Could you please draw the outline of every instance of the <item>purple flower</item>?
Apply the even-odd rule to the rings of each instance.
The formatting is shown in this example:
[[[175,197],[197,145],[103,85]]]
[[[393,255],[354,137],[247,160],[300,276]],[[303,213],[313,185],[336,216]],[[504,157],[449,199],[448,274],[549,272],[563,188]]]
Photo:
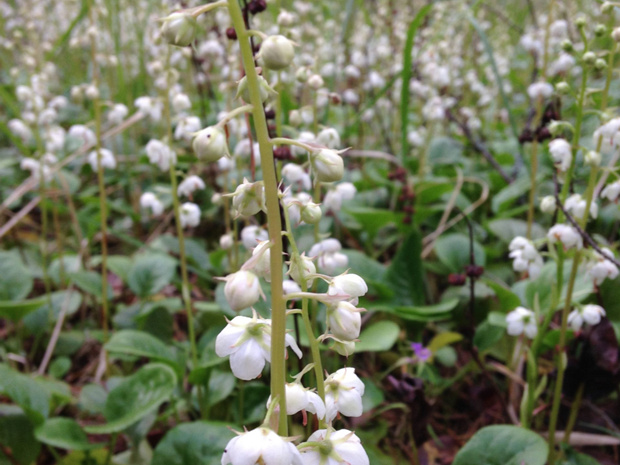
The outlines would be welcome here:
[[[422,343],[415,342],[411,344],[411,347],[415,354],[415,356],[418,360],[419,361],[423,362],[427,360],[431,357],[432,353],[429,349],[424,347]]]

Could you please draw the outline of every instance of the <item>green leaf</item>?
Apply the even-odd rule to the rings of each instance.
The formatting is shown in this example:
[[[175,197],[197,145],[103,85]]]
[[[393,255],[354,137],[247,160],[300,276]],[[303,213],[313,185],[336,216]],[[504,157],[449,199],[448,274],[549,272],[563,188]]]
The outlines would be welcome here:
[[[70,418],[60,417],[55,417],[47,420],[41,425],[35,429],[35,437],[41,442],[50,446],[68,450],[88,450],[100,447],[99,445],[90,443],[86,434],[76,421]]]
[[[449,268],[452,273],[462,273],[466,265],[470,265],[470,240],[468,236],[463,234],[455,233],[439,237],[435,244],[435,252],[440,261]],[[485,255],[484,248],[478,242],[474,240],[474,254],[475,264],[481,266],[485,266]]]
[[[404,319],[411,321],[430,321],[438,319],[450,316],[446,315],[457,307],[459,302],[458,298],[451,298],[434,305],[422,306],[398,306],[393,308],[393,313]]]
[[[161,254],[144,254],[136,257],[132,266],[128,274],[128,284],[132,291],[139,297],[144,298],[153,295],[160,291],[171,282],[175,274],[177,261],[170,256]]]
[[[15,322],[20,320],[46,303],[46,297],[42,296],[37,298],[19,301],[0,301],[0,317],[9,319]]]
[[[392,321],[385,320],[372,324],[363,330],[360,336],[360,342],[356,343],[355,352],[374,351],[385,351],[390,350],[397,340],[400,332],[400,328],[399,325]]]
[[[153,455],[152,465],[191,465],[220,463],[222,453],[228,443],[234,436],[226,424],[217,422],[196,421],[198,422],[181,424],[170,430],[158,444]]]
[[[22,465],[29,465],[35,462],[40,452],[41,447],[34,436],[33,425],[26,415],[0,412],[0,445],[10,449],[15,460]],[[3,456],[0,451],[0,464]]]
[[[102,413],[105,407],[106,400],[108,395],[107,391],[101,386],[97,384],[88,384],[82,388],[79,398],[79,406],[85,411],[92,413]]]
[[[489,349],[503,338],[505,334],[505,328],[493,325],[487,320],[485,320],[477,327],[474,335],[473,342],[480,352],[482,352]]]
[[[502,240],[507,243],[511,242],[515,237],[520,236],[526,237],[527,233],[527,222],[519,219],[504,218],[502,219],[497,219],[489,222],[488,227],[491,231],[494,234]],[[532,223],[532,239],[536,240],[545,237],[546,232],[538,223]]]
[[[378,386],[370,380],[365,377],[362,381],[365,387],[363,398],[362,396],[363,412],[367,412],[375,408],[385,401],[385,397],[383,392]]]
[[[399,226],[403,224],[402,221],[405,213],[385,209],[362,207],[351,207],[344,209],[344,212],[352,216],[359,224],[361,228],[360,229],[367,233],[371,242],[381,229],[391,224]]]
[[[400,304],[407,305],[419,305],[425,303],[424,280],[424,273],[422,265],[421,254],[422,249],[421,236],[417,229],[413,229],[406,237],[389,266],[385,275],[385,284],[391,287],[394,291],[395,301]]]
[[[102,289],[102,277],[98,272],[92,271],[82,271],[78,273],[73,273],[70,275],[70,279],[78,288],[87,293],[94,295],[97,299],[101,299]],[[109,300],[114,296],[112,287],[108,286],[107,292]]]
[[[76,255],[64,255],[63,257],[54,259],[49,265],[48,270],[49,277],[58,285],[66,283],[71,274],[80,272],[82,267],[80,258]],[[62,266],[63,277],[65,278],[65,282],[61,283],[61,264]]]
[[[126,283],[128,279],[128,274],[133,262],[131,260],[128,256],[113,255],[108,257],[107,262],[109,270],[116,275]]]
[[[403,53],[403,65],[401,73],[401,82],[406,83],[410,82],[412,70],[412,53],[415,35],[417,31],[432,8],[432,4],[428,4],[420,9],[408,27],[406,40]],[[401,161],[404,161],[409,155],[409,145],[407,137],[408,132],[409,104],[409,99],[410,93],[408,85],[401,86],[400,107],[401,146]]]
[[[0,301],[10,301],[21,300],[28,296],[33,286],[33,278],[22,262],[17,253],[11,252],[0,251]]]
[[[451,344],[459,341],[463,339],[463,337],[460,333],[452,332],[447,332],[439,333],[430,341],[427,347],[433,354],[438,351],[442,348]]]
[[[546,441],[538,434],[520,427],[509,425],[496,425],[483,428],[476,433],[458,453],[453,461],[453,465],[545,465],[548,453],[548,447]]]
[[[50,397],[49,393],[38,383],[30,377],[18,372],[3,364],[0,364],[0,392],[4,394],[23,409],[24,412],[35,425],[42,423],[49,413]]]
[[[106,351],[113,353],[119,353],[141,357],[146,357],[158,361],[164,361],[176,365],[176,359],[172,350],[161,341],[155,337],[142,331],[130,330],[122,330],[115,333],[105,345]]]
[[[108,394],[103,413],[108,422],[106,424],[86,427],[84,431],[94,434],[104,434],[118,432],[124,430],[158,408],[164,402],[169,400],[177,383],[177,378],[173,370],[165,364],[147,364],[134,374],[124,380]]]
[[[444,164],[461,164],[463,160],[463,145],[459,142],[449,137],[440,136],[433,138],[430,144],[429,151],[429,162],[433,164],[433,166]]]

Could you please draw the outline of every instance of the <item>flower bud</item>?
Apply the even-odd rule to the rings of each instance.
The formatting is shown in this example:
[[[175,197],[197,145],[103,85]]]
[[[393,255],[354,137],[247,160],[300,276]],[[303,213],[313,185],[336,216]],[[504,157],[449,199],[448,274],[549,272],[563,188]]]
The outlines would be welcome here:
[[[617,27],[616,29],[615,27],[611,34],[612,39],[616,42],[620,42],[620,27]]]
[[[300,256],[293,256],[289,264],[289,271],[288,273],[291,278],[301,286],[305,281],[306,287],[311,286],[314,278],[310,276],[316,274],[316,268],[311,258],[307,257],[303,254]]]
[[[594,63],[594,68],[599,71],[600,71],[606,68],[607,66],[607,64],[605,60],[601,58],[598,58]]]
[[[577,26],[579,28],[585,27],[587,23],[587,20],[585,16],[581,14],[575,19],[575,26]]]
[[[561,42],[562,51],[563,50],[566,52],[570,52],[574,51],[574,47],[571,41],[567,39]]]
[[[239,215],[247,217],[252,216],[265,209],[265,205],[264,186],[262,181],[251,183],[244,179],[243,184],[239,185],[233,194],[233,207]]]
[[[336,340],[331,348],[331,349],[343,356],[347,357],[351,355],[355,352],[355,341],[342,341]]]
[[[229,156],[228,148],[225,134],[219,127],[211,126],[199,131],[196,135],[192,143],[193,150],[198,158],[207,162],[215,162],[223,156]]]
[[[347,273],[334,277],[329,284],[328,295],[346,295],[348,299],[355,300],[351,303],[357,304],[357,298],[365,295],[368,291],[368,287],[364,279],[358,275]]]
[[[317,224],[320,220],[322,216],[322,212],[320,206],[313,202],[308,202],[307,204],[301,207],[300,216],[302,221],[308,224]]]
[[[586,63],[588,65],[592,65],[595,63],[596,59],[596,54],[593,52],[589,51],[589,52],[584,53],[582,58],[585,64]]]
[[[258,277],[253,272],[241,270],[225,277],[226,283],[224,290],[226,300],[230,306],[235,311],[240,311],[253,305],[259,300],[261,291]]]
[[[584,159],[585,163],[590,166],[596,167],[600,166],[601,160],[601,154],[595,151],[589,151],[585,154]]]
[[[181,12],[176,12],[171,14],[167,17],[162,19],[163,25],[161,29],[161,33],[163,37],[169,44],[182,47],[189,46],[194,40],[197,32],[198,26],[197,20],[190,14]]]
[[[310,87],[315,90],[317,90],[324,86],[324,81],[320,75],[316,74],[314,74],[309,77],[307,82]]]
[[[336,182],[343,178],[344,170],[344,163],[342,158],[335,150],[327,149],[322,149],[310,155],[312,168],[314,175],[319,182]]]
[[[310,76],[310,70],[306,67],[299,67],[295,74],[295,78],[298,82],[303,83],[307,82]]]
[[[300,125],[303,121],[301,114],[298,110],[292,110],[289,114],[289,123],[290,125],[295,127]]]
[[[613,11],[614,6],[612,2],[606,1],[601,6],[601,12],[604,13],[608,13],[612,11]]]
[[[293,43],[285,37],[281,35],[274,35],[268,37],[262,42],[260,50],[257,57],[261,59],[264,66],[269,69],[274,70],[281,70],[286,68],[292,63],[295,53]]]
[[[597,24],[594,30],[595,35],[598,37],[602,37],[607,31],[607,29],[605,25],[603,24]]]
[[[350,341],[359,337],[361,326],[361,317],[360,310],[350,303],[345,301],[341,301],[337,305],[328,307],[327,312],[328,322],[331,333],[339,339],[346,341]]]
[[[566,82],[562,81],[562,82],[557,83],[555,87],[556,87],[556,91],[561,94],[567,94],[570,90],[570,85]]]
[[[540,210],[545,213],[552,214],[555,212],[556,208],[556,202],[555,197],[551,196],[546,196],[541,199],[540,206]]]
[[[259,91],[261,100],[264,104],[270,97],[277,95],[277,93],[271,88],[267,82],[262,76],[258,76],[259,86]],[[250,94],[247,81],[247,76],[244,76],[239,82],[235,99],[240,97],[246,102],[250,102]]]
[[[230,233],[229,234],[225,234],[221,236],[219,242],[220,246],[223,250],[227,250],[231,249],[234,243],[234,239]]]

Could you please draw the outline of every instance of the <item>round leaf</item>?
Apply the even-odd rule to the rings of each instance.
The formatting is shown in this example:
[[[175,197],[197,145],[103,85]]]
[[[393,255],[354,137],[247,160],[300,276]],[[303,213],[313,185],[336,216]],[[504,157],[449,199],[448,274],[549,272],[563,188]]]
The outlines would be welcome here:
[[[548,446],[543,438],[534,432],[513,425],[496,425],[483,428],[476,433],[458,453],[452,465],[545,465],[548,453]]]
[[[173,392],[177,382],[177,378],[174,372],[170,367],[160,364],[149,364],[141,368],[138,372],[127,378],[109,393],[104,409],[104,415],[108,421],[106,424],[86,427],[85,432],[96,434],[104,434],[122,431],[136,422],[151,412],[155,411],[162,403],[168,400]]]
[[[159,254],[149,254],[147,255],[139,255],[135,260],[128,274],[128,284],[132,291],[139,297],[147,297],[158,292],[171,282],[174,276],[176,268],[176,260],[167,255]]]
[[[69,418],[59,417],[49,419],[35,430],[35,437],[42,443],[55,447],[68,450],[87,450],[99,447],[97,444],[91,444],[88,439],[85,433],[75,420]]]
[[[152,465],[189,465],[219,463],[223,452],[228,442],[234,435],[224,423],[198,421],[179,425],[168,432],[156,448],[153,456]]]

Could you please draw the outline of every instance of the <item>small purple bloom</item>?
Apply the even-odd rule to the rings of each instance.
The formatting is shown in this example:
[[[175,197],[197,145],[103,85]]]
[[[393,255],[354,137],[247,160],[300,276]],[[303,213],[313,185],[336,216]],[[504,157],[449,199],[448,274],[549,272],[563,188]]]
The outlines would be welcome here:
[[[412,351],[413,350],[415,354],[415,355],[418,360],[423,362],[427,360],[431,357],[432,353],[429,349],[424,347],[422,343],[415,342],[411,344]]]

